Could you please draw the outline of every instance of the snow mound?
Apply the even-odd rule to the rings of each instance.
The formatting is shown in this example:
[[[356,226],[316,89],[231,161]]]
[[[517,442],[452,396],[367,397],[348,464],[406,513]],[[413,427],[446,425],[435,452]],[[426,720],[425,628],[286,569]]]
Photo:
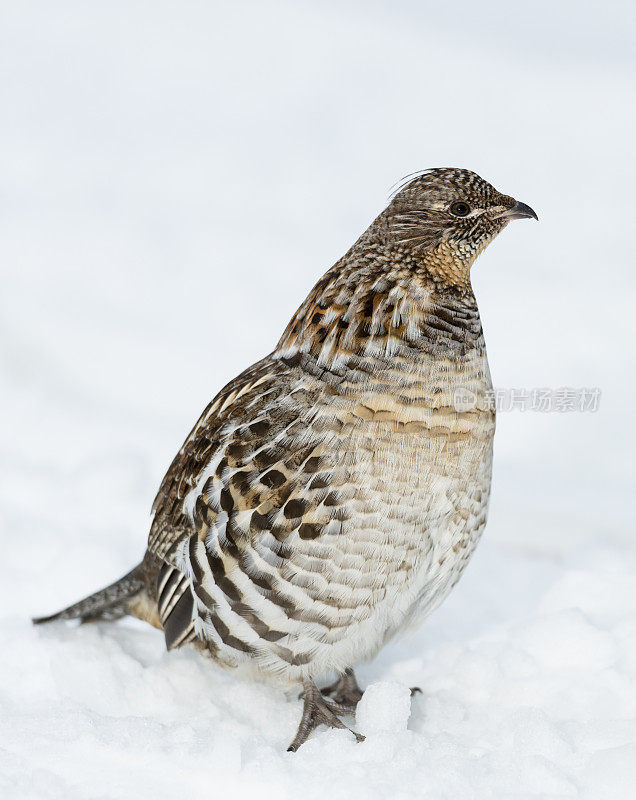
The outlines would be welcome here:
[[[410,689],[396,682],[388,681],[371,683],[365,690],[363,697],[356,708],[356,721],[359,732],[367,736],[377,733],[398,733],[406,730],[408,721],[411,711],[411,696]]]

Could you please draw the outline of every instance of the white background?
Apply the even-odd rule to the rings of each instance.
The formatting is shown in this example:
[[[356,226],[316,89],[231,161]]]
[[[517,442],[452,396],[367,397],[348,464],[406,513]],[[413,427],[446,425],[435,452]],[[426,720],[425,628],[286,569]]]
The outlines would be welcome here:
[[[2,422],[0,429],[0,793],[7,798],[247,797],[438,798],[636,798],[636,547],[634,541],[634,218],[636,213],[634,5],[628,2],[147,2],[2,2],[0,25],[0,395]],[[320,729],[296,756],[285,752],[302,708],[294,696],[226,674],[189,652],[164,654],[161,634],[136,623],[31,629],[28,616],[51,611],[120,576],[143,556],[152,498],[165,469],[202,408],[226,381],[270,350],[311,285],[350,245],[386,203],[390,187],[405,174],[431,166],[466,166],[537,210],[541,223],[514,222],[477,262],[472,273],[498,387],[601,387],[600,411],[593,413],[508,413],[499,415],[491,517],[481,548],[453,596],[414,637],[394,643],[359,673],[365,684],[381,682],[357,723],[369,734],[358,746],[347,733]],[[386,682],[421,685],[407,727],[390,700],[400,690]]]

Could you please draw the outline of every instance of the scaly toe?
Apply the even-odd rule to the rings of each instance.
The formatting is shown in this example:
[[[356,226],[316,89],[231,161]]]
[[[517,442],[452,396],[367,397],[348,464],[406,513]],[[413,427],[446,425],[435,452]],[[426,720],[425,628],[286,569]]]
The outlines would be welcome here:
[[[340,713],[350,713],[354,711],[363,694],[357,683],[353,669],[347,668],[337,681],[321,690],[322,695],[330,697],[331,701],[340,707]]]
[[[343,707],[334,702],[325,700],[313,682],[308,680],[304,683],[304,705],[302,718],[295,738],[288,748],[288,752],[296,752],[301,745],[306,741],[315,728],[322,724],[335,728],[349,730],[355,737],[358,742],[364,741],[364,736],[348,728],[335,714],[342,713],[351,713],[351,709]]]

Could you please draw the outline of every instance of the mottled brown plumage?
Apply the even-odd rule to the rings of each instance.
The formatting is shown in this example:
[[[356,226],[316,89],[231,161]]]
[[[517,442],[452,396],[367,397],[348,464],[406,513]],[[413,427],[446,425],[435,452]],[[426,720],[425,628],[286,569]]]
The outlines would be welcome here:
[[[146,556],[140,568],[132,573],[113,610],[134,613],[163,629],[169,649],[191,642],[225,666],[247,668],[304,686],[306,711],[292,749],[296,749],[319,722],[340,726],[338,718],[357,698],[353,665],[374,655],[392,636],[426,616],[443,600],[463,571],[485,525],[490,483],[494,413],[487,399],[491,385],[479,314],[470,283],[470,268],[476,257],[511,219],[536,215],[467,170],[437,169],[412,177],[346,255],[319,280],[286,328],[276,349],[225,387],[205,410],[171,465],[157,494]],[[332,671],[344,676],[339,687],[331,687],[338,702],[321,699],[313,681]],[[458,391],[475,399],[468,407],[457,403]],[[66,616],[83,616],[80,602]]]

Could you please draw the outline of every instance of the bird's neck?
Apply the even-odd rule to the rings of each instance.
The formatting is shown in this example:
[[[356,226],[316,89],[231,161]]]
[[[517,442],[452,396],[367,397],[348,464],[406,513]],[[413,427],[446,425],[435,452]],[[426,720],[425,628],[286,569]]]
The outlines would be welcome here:
[[[276,351],[280,358],[305,357],[315,360],[318,366],[330,368],[376,358],[384,360],[395,358],[418,360],[423,356],[461,359],[475,356],[475,350],[483,351],[484,345],[478,310],[469,279],[465,280],[448,254],[436,252],[427,260],[417,260],[408,252],[383,243],[364,241],[364,235],[347,255],[320,279],[285,330]]]

